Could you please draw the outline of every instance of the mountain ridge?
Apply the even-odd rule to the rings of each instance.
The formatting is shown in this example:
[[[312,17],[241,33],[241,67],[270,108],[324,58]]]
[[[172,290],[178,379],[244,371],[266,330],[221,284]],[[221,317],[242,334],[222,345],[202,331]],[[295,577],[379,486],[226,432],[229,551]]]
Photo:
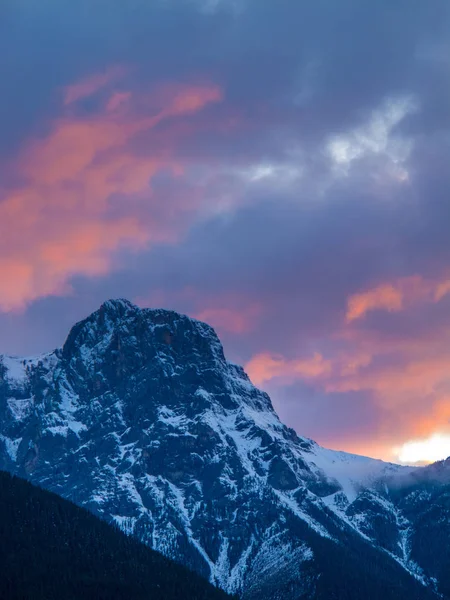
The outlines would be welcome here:
[[[0,467],[25,476],[87,508],[170,557],[180,560],[229,592],[243,594],[244,598],[275,598],[281,588],[284,600],[320,596],[320,587],[327,578],[323,554],[336,555],[335,549],[362,547],[359,553],[371,555],[406,588],[415,589],[413,597],[432,597],[439,585],[433,565],[425,569],[414,559],[414,522],[406,517],[398,491],[391,497],[400,473],[409,476],[414,469],[322,448],[307,438],[302,438],[279,421],[268,395],[254,387],[242,368],[227,362],[219,338],[211,326],[172,311],[160,309],[140,309],[125,299],[111,300],[71,329],[63,348],[39,357],[24,359],[0,357]]]

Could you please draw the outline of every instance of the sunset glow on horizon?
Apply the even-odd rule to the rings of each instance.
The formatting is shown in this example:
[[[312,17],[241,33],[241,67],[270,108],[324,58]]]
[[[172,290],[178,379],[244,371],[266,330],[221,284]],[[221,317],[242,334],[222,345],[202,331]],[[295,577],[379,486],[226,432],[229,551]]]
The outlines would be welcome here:
[[[403,445],[397,452],[398,460],[403,464],[432,463],[444,459],[450,456],[450,435],[435,434],[427,439],[411,441]]]

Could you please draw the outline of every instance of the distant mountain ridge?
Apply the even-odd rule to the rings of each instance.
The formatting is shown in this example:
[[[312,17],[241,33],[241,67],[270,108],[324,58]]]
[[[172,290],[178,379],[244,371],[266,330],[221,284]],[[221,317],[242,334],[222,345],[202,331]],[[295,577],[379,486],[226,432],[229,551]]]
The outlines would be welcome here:
[[[248,599],[293,600],[315,598],[437,598],[439,593],[450,599],[448,540],[443,550],[431,556],[436,527],[441,541],[450,534],[449,469],[445,464],[438,478],[430,470],[404,467],[322,448],[280,423],[268,396],[254,387],[241,367],[226,362],[221,343],[212,327],[171,311],[140,309],[125,300],[111,300],[72,329],[62,349],[31,359],[0,357],[0,467],[26,477],[88,509],[156,549],[190,567],[224,589]]]

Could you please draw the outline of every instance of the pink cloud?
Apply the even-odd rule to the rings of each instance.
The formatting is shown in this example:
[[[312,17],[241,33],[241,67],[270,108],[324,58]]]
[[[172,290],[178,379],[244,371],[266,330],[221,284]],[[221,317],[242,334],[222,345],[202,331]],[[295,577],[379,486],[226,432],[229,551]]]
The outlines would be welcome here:
[[[289,360],[281,355],[273,355],[269,353],[260,353],[253,357],[244,367],[255,385],[261,385],[273,379],[292,380],[299,379],[310,380],[308,379],[322,378],[330,373],[332,366],[330,362],[324,359],[320,353],[316,353],[309,358]]]
[[[449,294],[450,294],[450,278],[440,282],[436,285],[434,297],[435,301],[437,302],[439,301]]]
[[[126,70],[123,66],[115,66],[107,68],[103,73],[97,73],[78,82],[65,88],[63,96],[64,96],[64,105],[69,105],[75,103],[96,93],[103,88],[116,81],[122,77]]]
[[[446,277],[439,281],[428,280],[418,275],[416,276],[401,278],[392,283],[386,283],[360,293],[355,294],[349,297],[347,304],[347,308],[346,319],[348,323],[363,318],[368,312],[376,310],[384,310],[390,312],[398,312],[403,310],[412,305],[428,302],[438,302],[448,294],[450,293],[450,280]]]
[[[115,92],[109,99],[106,105],[107,112],[112,112],[117,110],[127,103],[131,98],[131,92]]]
[[[335,410],[339,410],[341,394],[346,395],[346,403],[368,403],[377,416],[370,438],[359,435],[358,431],[346,431],[343,439],[337,431],[318,441],[344,450],[376,456],[388,460],[398,460],[397,448],[410,440],[427,438],[435,434],[450,434],[450,327],[443,324],[438,328],[425,334],[421,332],[407,338],[400,334],[356,328],[357,321],[350,329],[346,324],[341,331],[331,332],[325,343],[327,347],[326,357],[319,347],[313,357],[300,356],[293,358],[267,352],[255,354],[245,367],[253,382],[259,386],[268,386],[274,398],[278,397],[278,390],[289,383],[301,382],[323,394],[336,399]]]
[[[119,97],[113,92],[103,111],[91,116],[77,116],[72,109],[53,122],[49,132],[45,137],[29,141],[10,167],[25,183],[22,187],[1,192],[0,217],[0,310],[5,311],[21,308],[39,297],[68,292],[70,278],[75,275],[102,275],[113,269],[115,252],[124,246],[136,251],[156,242],[173,240],[174,233],[167,218],[162,224],[148,215],[144,220],[134,204],[134,198],[146,194],[149,204],[161,201],[152,196],[151,179],[161,170],[169,170],[176,176],[183,172],[183,164],[174,159],[177,132],[172,137],[169,145],[148,155],[133,153],[130,143],[138,133],[150,133],[162,121],[174,118],[185,119],[223,97],[220,89],[213,85],[193,86],[171,84],[147,97],[144,103],[149,105],[150,115],[133,110],[133,95],[129,92]],[[65,103],[72,105],[111,82],[121,71],[113,70],[71,86],[66,90]],[[113,195],[121,198],[123,208],[119,215],[110,212],[110,199]]]
[[[242,335],[254,331],[264,311],[262,303],[246,296],[235,292],[228,292],[220,294],[206,293],[190,286],[170,293],[163,290],[154,290],[145,296],[134,299],[137,304],[143,306],[172,306],[175,310],[187,311],[194,318],[207,323],[216,329],[220,335],[229,333],[237,335]]]
[[[348,302],[347,314],[346,317],[348,322],[361,318],[369,311],[377,309],[383,309],[392,312],[400,311],[403,306],[403,298],[401,292],[390,285],[382,285],[369,291],[351,296]]]
[[[193,315],[197,319],[209,323],[217,330],[232,333],[239,335],[252,331],[255,325],[255,321],[261,315],[261,308],[257,303],[253,303],[248,306],[241,308],[242,309],[225,307],[205,308]]]

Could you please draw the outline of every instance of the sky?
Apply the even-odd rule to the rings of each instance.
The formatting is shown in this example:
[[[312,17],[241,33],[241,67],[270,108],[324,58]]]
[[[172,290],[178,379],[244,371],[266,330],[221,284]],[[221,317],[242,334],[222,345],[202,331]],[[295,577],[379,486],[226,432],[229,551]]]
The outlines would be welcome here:
[[[3,0],[0,9],[0,353],[31,356],[61,346],[71,326],[109,298],[125,297],[143,307],[172,308],[215,326],[229,360],[244,365],[254,383],[269,393],[282,420],[301,434],[329,447],[395,461],[432,461],[450,454],[450,5],[446,0],[211,0]]]

